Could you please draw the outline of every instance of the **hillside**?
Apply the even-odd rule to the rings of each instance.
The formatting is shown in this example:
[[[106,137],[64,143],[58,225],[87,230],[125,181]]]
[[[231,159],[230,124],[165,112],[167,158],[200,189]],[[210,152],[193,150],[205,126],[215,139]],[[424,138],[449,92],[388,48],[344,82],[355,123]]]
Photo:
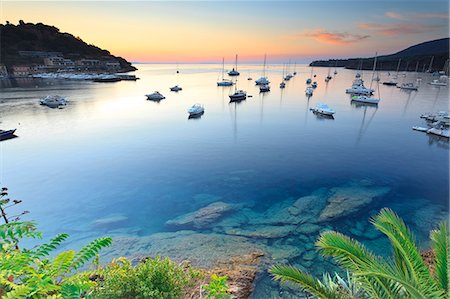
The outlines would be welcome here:
[[[78,37],[73,36],[72,34],[60,32],[58,28],[40,23],[34,24],[20,21],[18,25],[8,24],[0,24],[0,55],[1,63],[6,65],[7,69],[15,65],[39,65],[44,63],[43,59],[46,53],[56,53],[56,55],[74,61],[82,59],[93,59],[108,62],[116,62],[120,63],[120,67],[119,71],[132,71],[137,69],[123,58],[114,56],[108,51],[86,43]]]
[[[418,71],[428,70],[433,56],[433,62],[430,71],[439,71],[443,69],[447,60],[449,57],[449,38],[443,38],[437,40],[429,41],[412,46],[393,54],[381,56],[378,57],[377,69],[382,70],[396,70],[400,58],[401,60],[400,70],[405,71],[405,70],[412,71],[416,69],[417,61],[419,65]],[[326,67],[331,66],[344,67],[350,69],[359,69],[360,67],[365,70],[372,69],[373,65],[374,57],[368,58],[333,59],[313,61],[309,66],[319,66]]]

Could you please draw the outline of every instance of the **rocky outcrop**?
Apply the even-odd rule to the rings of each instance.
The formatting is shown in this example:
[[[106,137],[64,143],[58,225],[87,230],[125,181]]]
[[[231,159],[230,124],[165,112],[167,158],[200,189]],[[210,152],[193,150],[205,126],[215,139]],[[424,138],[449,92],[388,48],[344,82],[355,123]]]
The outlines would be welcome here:
[[[384,195],[391,190],[387,187],[369,187],[358,184],[351,184],[353,185],[332,188],[331,193],[328,199],[328,204],[322,211],[319,217],[319,221],[329,221],[349,215],[358,211],[365,206],[371,203],[374,198]]]
[[[252,294],[254,286],[254,281],[259,270],[259,266],[261,259],[264,255],[264,253],[260,251],[255,251],[244,255],[231,257],[228,261],[219,263],[207,272],[210,274],[215,274],[219,276],[228,276],[228,293],[234,298],[244,299],[249,297]]]
[[[169,227],[178,228],[190,228],[199,229],[209,227],[213,223],[217,221],[226,214],[236,209],[238,207],[235,205],[229,204],[219,201],[210,204],[196,211],[182,215],[174,219],[166,221],[166,225]]]

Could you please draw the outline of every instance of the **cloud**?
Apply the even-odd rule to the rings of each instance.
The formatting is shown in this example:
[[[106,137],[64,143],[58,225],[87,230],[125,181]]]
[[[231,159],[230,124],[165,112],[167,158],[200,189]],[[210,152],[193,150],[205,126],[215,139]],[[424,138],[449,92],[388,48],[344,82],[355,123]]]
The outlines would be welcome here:
[[[402,20],[405,18],[404,16],[398,13],[391,11],[389,11],[385,13],[385,17],[386,16],[390,18]]]
[[[387,11],[384,16],[391,18],[391,19],[404,20],[409,19],[411,20],[419,18],[426,19],[426,18],[439,19],[450,19],[449,14],[448,12],[436,13],[427,12],[415,13],[400,13],[392,11]]]
[[[415,34],[428,32],[443,26],[439,25],[427,25],[415,23],[402,23],[390,24],[368,23],[359,23],[357,28],[361,29],[373,31],[386,36],[394,36],[408,34]]]
[[[290,37],[298,38],[303,37],[308,37],[313,38],[318,41],[324,43],[339,45],[348,44],[358,42],[366,39],[370,37],[369,35],[350,34],[345,32],[333,32],[327,31],[323,29],[315,29],[311,30],[306,30],[302,33]]]

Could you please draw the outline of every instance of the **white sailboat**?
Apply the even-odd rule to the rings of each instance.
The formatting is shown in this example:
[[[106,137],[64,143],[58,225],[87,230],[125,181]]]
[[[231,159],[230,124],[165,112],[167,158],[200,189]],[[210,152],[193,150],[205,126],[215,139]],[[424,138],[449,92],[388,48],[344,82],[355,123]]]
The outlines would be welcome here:
[[[222,80],[219,82],[217,82],[217,86],[232,86],[233,84],[233,82],[229,80],[224,78],[224,57],[222,60]]]
[[[229,76],[239,76],[240,74],[237,70],[237,66],[238,56],[236,53],[235,60],[235,67],[230,71],[228,73]]]
[[[417,83],[410,82],[405,83],[404,81],[400,86],[396,86],[399,88],[403,90],[411,90],[416,91],[418,90],[418,86]],[[417,82],[417,73],[419,62],[417,62],[416,65],[415,73],[416,81]]]
[[[396,75],[392,77],[389,81],[383,82],[383,85],[394,86],[395,86],[399,83],[397,82],[399,69],[401,62],[401,58],[399,58],[399,61],[397,66]]]
[[[372,96],[368,95],[355,95],[357,96],[352,96],[351,100],[356,102],[372,104],[379,104],[377,103],[381,100],[378,98],[373,98]],[[370,85],[369,90],[371,90],[372,84],[374,80],[373,80],[375,73],[377,58],[377,52],[374,61],[372,76],[372,79]],[[379,96],[379,84],[377,80],[377,86],[378,94]]]
[[[313,75],[313,67],[311,67],[311,72],[310,77],[306,80],[306,84],[311,84]]]
[[[280,84],[280,88],[285,88],[286,85],[284,81],[283,82],[284,78],[285,68],[285,64],[283,64],[282,78],[282,82]]]
[[[264,57],[263,72],[262,77],[261,77],[255,81],[256,85],[266,85],[270,83],[270,82],[266,76],[266,54]]]

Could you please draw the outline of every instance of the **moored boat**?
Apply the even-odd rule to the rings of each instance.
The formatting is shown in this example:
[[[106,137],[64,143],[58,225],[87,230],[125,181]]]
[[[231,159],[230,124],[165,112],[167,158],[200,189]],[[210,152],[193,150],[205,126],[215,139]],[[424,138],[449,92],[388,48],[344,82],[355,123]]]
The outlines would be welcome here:
[[[3,130],[0,129],[0,140],[7,139],[11,139],[9,138],[14,137],[14,134],[16,130],[17,129]]]
[[[189,116],[195,116],[200,115],[204,113],[204,109],[203,105],[196,103],[198,104],[195,104],[191,107],[188,110]]]
[[[153,92],[155,93],[149,94],[146,95],[147,99],[147,100],[156,101],[160,101],[165,98],[162,94],[157,91]]]
[[[317,113],[328,116],[333,116],[335,113],[336,112],[327,105],[328,104],[322,103],[318,103],[315,108],[310,108],[311,111],[315,113]]]
[[[56,95],[50,95],[40,99],[40,104],[52,108],[59,108],[63,106],[67,105],[67,103],[66,98]]]

